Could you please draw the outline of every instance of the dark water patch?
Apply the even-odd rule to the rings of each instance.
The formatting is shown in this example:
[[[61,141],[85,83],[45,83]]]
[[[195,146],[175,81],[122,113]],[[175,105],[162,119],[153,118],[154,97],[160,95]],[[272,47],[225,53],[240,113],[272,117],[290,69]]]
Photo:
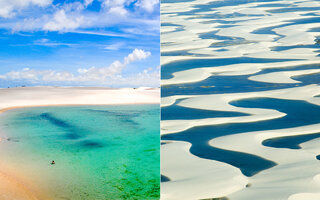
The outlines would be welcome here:
[[[49,121],[51,123],[57,126],[64,128],[70,128],[73,126],[71,125],[66,122],[55,117],[49,113],[43,113],[39,115],[41,116],[40,117],[44,119]]]
[[[193,0],[161,0],[161,3],[176,3],[187,2],[185,3],[190,2],[195,1]]]
[[[163,175],[161,175],[161,182],[169,182],[171,180],[169,178]]]
[[[245,20],[235,20],[229,21],[221,19],[215,19],[213,20],[208,20],[200,22],[198,23],[205,24],[211,24],[215,23],[224,24],[235,24],[237,23],[247,21]],[[217,32],[216,30],[215,32]]]
[[[218,31],[212,31],[204,33],[197,35],[202,39],[210,39],[221,40],[221,42],[216,42],[211,44],[210,47],[221,47],[239,44],[242,44],[250,42],[250,41],[245,40],[244,38],[238,37],[222,36],[218,34],[220,32]],[[227,28],[225,27],[218,27],[221,28]]]
[[[193,15],[197,13],[198,12],[212,11],[212,9],[215,9],[220,7],[231,6],[235,6],[256,2],[255,0],[236,0],[238,1],[232,0],[223,0],[219,1],[216,1],[210,2],[207,4],[198,5],[194,5],[194,10],[183,12],[174,12],[177,13],[180,15]],[[258,2],[271,2],[275,0],[273,0],[261,0]],[[238,16],[233,16],[236,17]]]
[[[212,31],[198,34],[198,37],[202,39],[209,39],[224,40],[228,40],[243,39],[245,38],[237,37],[225,36],[217,34],[218,32],[219,34],[219,30],[214,30],[216,31]]]
[[[320,155],[317,155],[316,158],[318,160],[320,160]]]
[[[63,136],[65,137],[63,138],[75,140],[80,138],[83,137],[83,130],[80,129],[70,124],[65,121],[55,117],[52,114],[48,113],[43,113],[39,115],[41,119],[43,119],[47,120],[52,124],[58,127],[62,128],[65,133]]]
[[[192,145],[190,149],[191,153],[201,158],[209,159],[227,163],[236,167],[240,169],[244,175],[248,176],[252,176],[256,174],[261,171],[265,170],[272,167],[276,165],[276,163],[258,156],[251,154],[240,152],[216,148],[208,145],[208,141],[214,138],[227,134],[232,134],[230,130],[230,125],[220,125],[222,126],[217,126],[195,127],[186,131],[174,134],[166,135],[162,136],[162,139],[168,140],[172,140],[185,141],[190,142]],[[245,125],[248,126],[248,124]]]
[[[217,198],[213,198],[199,199],[202,200],[231,200],[229,198],[225,197],[219,197]]]
[[[170,33],[184,31],[185,30],[184,26],[179,26],[181,27],[178,27],[173,30],[172,30],[165,33]],[[175,44],[173,42],[169,42],[165,43],[166,42],[161,42],[161,47],[166,45],[173,44]]]
[[[134,119],[140,116],[142,113],[138,111],[132,110],[120,111],[122,110],[107,110],[91,109],[87,109],[87,111],[92,112],[100,113],[104,115],[112,116],[116,118],[121,122],[125,123],[127,125],[138,126],[141,125],[134,120]],[[147,111],[145,112],[150,112],[151,111]],[[147,113],[143,113],[145,114]]]
[[[273,51],[276,51],[281,52],[279,51],[284,51],[292,49],[301,48],[315,48],[315,49],[319,48],[319,46],[315,44],[313,45],[301,45],[285,46],[278,46],[270,48],[272,52]]]
[[[298,86],[302,86],[303,83],[292,84],[280,83],[275,83],[259,82],[247,79],[253,75],[242,75],[240,76],[211,76],[204,80],[198,82],[182,84],[168,85],[161,87],[161,93],[162,97],[165,97],[175,95],[201,95],[233,93],[242,93],[247,92],[272,90],[277,89],[281,89]],[[204,86],[215,86],[213,87],[202,87]]]
[[[214,48],[222,47],[231,46],[246,44],[249,44],[256,43],[255,41],[241,40],[234,40],[230,41],[225,41],[212,43],[209,47]]]
[[[161,56],[183,56],[190,55],[194,55],[194,54],[187,52],[190,50],[180,50],[182,51],[177,51],[165,52],[161,52]]]
[[[273,83],[254,81],[247,79],[254,74],[247,75],[235,76],[212,76],[202,81],[191,83],[171,85],[166,85],[161,88],[161,93],[162,97],[170,96],[175,95],[193,95],[212,94],[235,93],[251,92],[255,92],[278,89],[283,89],[293,87],[299,87],[307,85],[316,83],[320,83],[320,74],[314,74],[295,76],[292,78],[295,80],[301,81],[301,83]],[[298,70],[315,69],[319,69],[320,63],[318,64],[307,64],[282,68],[274,68],[264,69],[253,75],[257,75],[275,72],[286,71]],[[201,87],[203,86],[215,86],[213,87]]]
[[[101,142],[98,141],[86,140],[81,142],[78,144],[82,147],[92,149],[101,148],[105,146],[105,144]]]
[[[315,133],[313,134],[308,134],[292,136],[279,137],[275,138],[271,138],[263,141],[262,144],[265,146],[277,148],[282,148],[297,149],[301,149],[301,148],[300,144],[311,140],[316,138],[320,137],[320,133]]]
[[[217,49],[219,50],[214,50],[218,52],[230,51],[227,49]]]
[[[320,106],[315,105],[301,100],[288,100],[269,98],[254,98],[250,99],[244,99],[230,102],[231,105],[239,107],[250,108],[260,108],[277,110],[281,112],[288,114],[281,118],[277,119],[260,122],[256,123],[272,123],[273,125],[269,127],[272,127],[274,129],[287,128],[308,125],[315,124],[320,122]]]
[[[257,34],[268,34],[276,36],[277,36],[279,37],[275,37],[273,41],[277,41],[287,36],[279,34],[274,31],[273,30],[273,29],[285,27],[289,25],[293,25],[296,23],[284,22],[284,23],[279,25],[273,26],[265,27],[258,29],[255,30],[250,33]]]
[[[238,25],[220,25],[216,26],[216,28],[221,28],[219,29],[228,28],[235,27]]]
[[[65,134],[64,135],[65,138],[74,140],[78,139],[82,137],[81,135],[73,131],[71,132],[69,132]]]
[[[303,84],[320,84],[320,73],[313,73],[315,74],[301,75],[297,76],[293,76],[292,79],[303,82]]]
[[[146,149],[142,151],[147,153],[151,152],[149,153],[154,153],[158,150],[154,148],[150,148],[152,149]]]
[[[276,41],[280,39],[285,37],[285,35],[282,35],[277,33],[272,29],[280,28],[293,25],[309,23],[315,23],[319,22],[319,16],[305,19],[300,19],[284,21],[284,23],[279,25],[267,27],[264,27],[253,31],[250,33],[259,34],[266,34],[277,35],[278,37],[273,40]],[[313,28],[309,30],[307,31],[309,32],[319,32],[317,28]],[[278,47],[274,47],[273,49],[277,48]]]
[[[164,46],[169,45],[173,45],[175,43],[173,42],[161,42],[161,47]]]
[[[302,16],[312,16],[319,17],[319,15],[315,13],[306,13],[304,14],[299,14]]]
[[[320,27],[313,27],[315,28],[311,28],[307,31],[310,32],[320,32]]]
[[[270,4],[260,4],[254,7],[286,7],[291,6],[291,4],[287,4],[277,3],[274,3]]]
[[[161,145],[169,144],[173,142],[170,141],[167,141],[163,142],[162,140]]]
[[[161,136],[163,140],[173,140],[190,142],[192,145],[190,149],[191,153],[199,157],[224,162],[234,166],[240,169],[245,176],[250,176],[276,165],[273,161],[267,160],[257,156],[245,153],[226,150],[221,149],[209,146],[208,142],[212,139],[223,136],[242,133],[246,132],[261,131],[267,128],[271,130],[275,129],[292,128],[294,127],[315,124],[320,122],[320,107],[305,101],[276,99],[270,98],[254,98],[250,99],[246,99],[230,102],[231,105],[239,107],[250,108],[260,108],[277,110],[288,115],[281,118],[274,119],[249,123],[235,123],[218,125],[195,127],[179,133]]]
[[[320,67],[320,62],[317,64],[307,64],[292,66],[290,66],[283,68],[284,67],[280,68],[270,68],[264,69],[254,75],[264,74],[273,72],[286,71],[291,71],[311,69],[319,69]]]
[[[6,139],[8,142],[19,142],[20,140],[16,138],[10,138],[10,137]]]
[[[301,19],[289,20],[289,22],[293,22],[295,24],[300,24],[315,23],[319,23],[320,19],[320,18],[318,15],[317,17],[303,18]],[[310,7],[310,9],[315,9],[312,7]],[[320,8],[319,6],[318,9]]]
[[[281,13],[292,12],[307,11],[316,11],[320,9],[320,7],[287,7],[289,8],[284,8],[276,9],[268,10],[265,12],[274,13]]]
[[[245,113],[236,112],[220,111],[216,111],[197,109],[191,108],[175,105],[171,105],[173,106],[167,106],[162,108],[161,111],[161,119],[164,120],[169,120],[190,119],[200,119],[205,118],[224,117],[247,116],[249,115]]]
[[[182,25],[171,23],[161,23],[161,26],[174,26],[181,27]]]
[[[274,31],[273,30],[273,29],[278,28],[282,25],[277,25],[279,26],[273,26],[260,28],[253,31],[250,33],[257,34],[263,34],[278,35],[279,37],[283,36],[278,34]]]
[[[300,59],[270,59],[260,58],[240,57],[236,57],[234,58],[227,58],[205,59],[192,59],[176,61],[163,65],[162,64],[161,71],[161,78],[164,79],[168,79],[173,77],[172,73],[185,70],[206,67],[215,67],[234,64],[247,63],[266,63],[279,62],[292,61],[296,61]]]
[[[191,16],[190,13],[195,13],[199,11],[192,10],[194,11],[189,11],[182,14],[185,15],[189,15],[189,19],[198,19],[200,14],[202,20],[203,19],[229,19],[233,18],[237,20],[237,18],[244,17],[248,15],[236,12],[230,14],[216,13],[209,14],[203,15],[202,16],[200,12],[199,15],[191,14]],[[255,15],[253,14],[249,16],[263,16],[261,15]],[[178,14],[181,15],[181,13]]]

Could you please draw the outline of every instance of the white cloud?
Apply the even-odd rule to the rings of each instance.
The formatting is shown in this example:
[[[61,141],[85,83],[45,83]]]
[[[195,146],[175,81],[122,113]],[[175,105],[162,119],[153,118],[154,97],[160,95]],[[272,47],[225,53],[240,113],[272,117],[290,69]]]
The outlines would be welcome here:
[[[124,46],[124,43],[122,42],[118,42],[120,43],[114,43],[110,45],[104,47],[104,49],[109,50],[118,50]]]
[[[159,3],[159,0],[138,0],[137,4],[136,2],[136,6],[137,6],[147,11],[148,12],[153,12],[155,8]]]
[[[118,60],[113,62],[110,66],[100,68],[92,67],[88,69],[79,69],[78,71],[81,75],[80,74],[80,79],[94,80],[105,79],[108,77],[110,77],[121,74],[122,70],[129,64],[135,61],[145,59],[151,55],[151,53],[140,49],[134,49],[134,51],[124,58],[123,62],[118,61]]]
[[[45,70],[36,70],[28,68],[24,68],[23,70],[16,71],[12,71],[2,75],[0,75],[0,79],[15,81],[22,81],[35,84],[52,84],[59,83],[75,85],[98,85],[119,86],[117,87],[126,86],[145,86],[158,87],[160,77],[159,73],[159,69],[154,70],[150,68],[145,69],[140,72],[127,77],[123,77],[122,72],[125,67],[132,62],[140,60],[145,59],[151,55],[151,53],[144,51],[140,49],[136,49],[123,59],[123,63],[117,60],[107,67],[100,67],[102,68],[93,67],[85,69],[78,69],[77,73],[73,73],[65,71]]]
[[[127,64],[128,64],[137,60],[145,59],[146,58],[150,56],[151,54],[150,52],[146,52],[140,49],[134,49],[134,51],[127,56],[124,60],[124,63]]]
[[[130,4],[133,0],[104,0],[102,4],[105,9],[106,9],[108,14],[114,15],[125,16],[128,14],[128,10],[124,7]]]
[[[153,13],[149,13],[159,4],[159,0],[95,0],[101,4],[101,9],[98,11],[94,11],[86,9],[88,5],[92,4],[94,0],[85,0],[73,2],[56,4],[49,4],[54,0],[14,0],[10,1],[0,0],[0,16],[13,16],[16,12],[18,16],[5,22],[0,22],[0,28],[11,30],[14,32],[25,31],[40,31],[79,32],[85,33],[87,32],[99,34],[99,31],[106,31],[106,27],[113,27],[116,25],[121,25],[121,30],[123,35],[127,35],[126,33],[138,35],[143,35],[158,34],[159,30],[159,17]],[[27,9],[27,5],[36,5],[40,6],[51,5],[46,8],[39,11],[33,12],[35,8],[30,6],[28,11]],[[26,7],[26,12],[17,12]],[[132,9],[135,7],[140,9]],[[28,13],[36,13],[32,15]],[[9,5],[7,9],[6,5]],[[127,30],[132,32],[126,32]],[[18,14],[22,16],[21,18]]]
[[[108,13],[110,14],[123,16],[127,15],[128,12],[124,7],[118,6],[117,7],[113,7],[109,9]]]
[[[122,7],[128,6],[129,5],[135,1],[136,0],[103,0],[103,5],[108,8],[121,6]]]
[[[71,46],[74,44],[69,43],[65,43],[53,41],[50,41],[50,40],[46,38],[42,38],[42,39],[35,40],[32,44],[34,45],[43,46],[51,47],[62,46]]]
[[[72,73],[64,71],[62,72],[50,71],[46,71],[46,72],[42,74],[42,81],[47,82],[58,82],[69,81],[73,81],[75,80],[75,76]]]
[[[15,11],[18,9],[23,9],[23,8],[31,5],[42,6],[46,6],[51,4],[52,0],[0,0],[0,17],[2,17],[7,18],[12,17],[15,15]]]
[[[67,17],[65,10],[58,10],[54,15],[53,20],[46,23],[43,27],[44,30],[55,31],[60,31],[74,29],[78,28],[84,21],[84,17],[80,15],[68,15]]]
[[[94,1],[92,0],[84,0],[84,4],[86,7],[92,3]]]

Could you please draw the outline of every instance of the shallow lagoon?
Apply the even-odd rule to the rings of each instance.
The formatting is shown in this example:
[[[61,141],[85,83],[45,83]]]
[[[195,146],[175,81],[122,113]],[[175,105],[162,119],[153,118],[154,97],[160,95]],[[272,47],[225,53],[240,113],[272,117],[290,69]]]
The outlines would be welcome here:
[[[1,156],[6,163],[30,180],[38,189],[47,193],[55,199],[159,199],[159,184],[160,180],[159,167],[159,105],[120,105],[118,106],[72,106],[27,108],[10,110],[3,114],[1,121],[3,129],[2,137]],[[56,165],[49,164],[55,159]]]

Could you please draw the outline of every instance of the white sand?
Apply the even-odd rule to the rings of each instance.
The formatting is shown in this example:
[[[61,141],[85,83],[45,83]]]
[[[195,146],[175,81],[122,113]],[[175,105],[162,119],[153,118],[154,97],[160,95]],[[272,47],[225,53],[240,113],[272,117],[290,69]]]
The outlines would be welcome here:
[[[176,95],[162,98],[162,107],[173,105],[177,100],[181,100],[177,105],[189,108],[247,113],[249,116],[184,120],[166,120],[161,122],[161,134],[171,134],[199,126],[229,123],[244,123],[278,118],[287,115],[276,110],[267,109],[243,108],[230,105],[229,102],[249,98],[273,98],[295,100],[302,100],[312,104],[320,105],[320,98],[315,96],[320,94],[320,87],[316,85],[293,87],[300,82],[292,79],[296,76],[319,73],[318,65],[304,70],[290,69],[289,67],[301,67],[320,63],[318,48],[311,48],[301,45],[314,45],[318,32],[309,30],[319,27],[319,23],[314,22],[297,24],[294,21],[320,16],[320,12],[316,10],[311,11],[307,9],[289,12],[282,11],[273,12],[277,9],[281,9],[305,7],[320,7],[320,2],[313,0],[280,0],[269,2],[256,1],[233,6],[225,5],[211,6],[211,9],[189,15],[179,15],[180,12],[192,11],[216,0],[197,0],[189,2],[161,3],[161,23],[171,23],[178,26],[166,26],[166,30],[161,33],[162,52],[168,54],[161,57],[161,63],[164,71],[171,66],[166,64],[188,60],[196,60],[243,57],[277,59],[300,59],[293,61],[262,63],[240,63],[215,67],[204,63],[207,67],[195,66],[191,69],[186,69],[173,73],[173,78],[162,80],[161,85],[187,84],[201,81],[213,76],[235,76],[250,75],[250,80],[271,83],[291,83],[293,88],[278,90],[273,90],[270,86],[270,91],[243,93],[204,95]],[[216,162],[197,157],[189,153],[190,144],[181,142],[172,141],[162,147],[162,168],[163,174],[174,181],[162,184],[162,199],[169,199],[175,196],[185,199],[193,199],[210,198],[226,196],[231,200],[286,200],[320,200],[320,176],[319,161],[315,157],[320,151],[320,138],[302,144],[302,149],[298,150],[272,148],[261,145],[263,139],[288,134],[305,134],[320,130],[316,125],[294,129],[248,133],[217,138],[210,141],[210,145],[222,148],[246,152],[267,158],[279,164],[275,167],[261,172],[246,180],[253,186],[246,188],[239,188],[239,182],[229,182],[227,188],[233,187],[238,189],[232,193],[216,186],[220,183],[220,177],[230,177],[233,167],[225,164],[223,174],[215,171]],[[213,37],[201,38],[201,34],[210,32]],[[169,54],[173,51],[180,51],[184,53],[177,56]],[[263,69],[275,69],[273,73],[263,73]],[[216,36],[230,37],[228,43]],[[219,19],[219,13],[222,21],[230,21],[230,24],[212,20]],[[261,29],[271,28],[262,34]],[[271,4],[280,4],[276,6],[267,6]],[[222,180],[220,184],[224,184],[226,180]],[[244,15],[232,16],[239,13]],[[231,17],[225,17],[226,13]]]
[[[271,73],[263,74],[249,77],[249,80],[264,82],[275,83],[299,83],[301,82],[293,79],[291,77],[298,76],[313,74],[320,73],[320,69],[310,69],[312,70],[307,70],[289,71],[273,72]]]
[[[161,83],[163,85],[169,85],[189,83],[198,82],[206,79],[213,75],[217,76],[233,76],[248,75],[257,73],[264,69],[279,69],[283,68],[296,67],[306,65],[318,64],[320,61],[320,59],[316,60],[310,61],[290,61],[284,62],[262,63],[252,63],[238,64],[228,65],[217,67],[198,68],[194,69],[186,70],[173,73],[174,78],[162,80]],[[300,75],[310,74],[319,72],[319,69],[313,69],[311,70],[288,71],[282,72],[278,72],[253,76],[249,77],[250,80],[273,83],[292,83],[293,80],[289,77]],[[285,80],[282,79],[285,78]]]
[[[166,106],[171,105],[178,99],[187,98],[176,105],[185,107],[198,109],[220,111],[229,111],[249,114],[249,116],[217,118],[182,120],[162,120],[161,125],[161,133],[162,135],[175,133],[189,129],[197,126],[212,125],[216,125],[228,123],[242,123],[274,119],[285,116],[286,114],[273,109],[250,108],[243,108],[230,105],[229,102],[250,98],[273,98],[293,100],[304,100],[317,105],[320,105],[320,99],[314,96],[320,94],[320,86],[316,85],[308,85],[310,86],[297,87],[291,88],[258,92],[238,93],[222,94],[187,96],[173,96],[162,99]]]
[[[240,170],[232,166],[221,162],[199,158],[191,154],[189,151],[191,144],[186,142],[171,142],[162,146],[161,151],[161,173],[166,176],[170,177],[170,181],[161,183],[161,199],[174,200],[189,200],[219,197],[223,197],[234,192],[241,190],[247,185],[247,179],[240,171]],[[196,186],[201,185],[201,188]]]
[[[261,144],[264,140],[277,137],[300,135],[320,132],[320,124],[285,129],[263,131],[237,134],[216,138],[210,141],[209,144],[215,147],[231,150],[235,150],[260,156],[273,161],[279,164],[252,177],[248,178],[252,186],[238,193],[231,194],[229,197],[236,200],[255,199],[286,199],[291,195],[304,192],[318,192],[320,188],[320,184],[315,178],[320,172],[319,160],[315,159],[319,153],[320,147],[319,149],[320,140],[316,139],[311,142],[306,143],[306,147],[302,144],[302,150],[292,149],[283,149],[267,147]],[[298,198],[301,194],[291,198]]]
[[[120,89],[115,89],[99,87],[24,87],[26,88],[21,87],[17,88],[0,89],[0,110],[6,109],[12,107],[38,106],[57,105],[101,105],[124,104],[144,104],[151,103],[156,104],[160,103],[160,90],[147,88],[137,89],[128,88]]]

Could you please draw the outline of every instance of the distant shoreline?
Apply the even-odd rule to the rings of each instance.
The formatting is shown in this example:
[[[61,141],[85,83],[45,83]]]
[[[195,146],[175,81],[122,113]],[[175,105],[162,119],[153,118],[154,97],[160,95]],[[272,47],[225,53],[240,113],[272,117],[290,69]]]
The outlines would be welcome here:
[[[138,104],[160,104],[160,88],[121,88],[87,87],[19,87],[15,88],[0,88],[0,95],[2,98],[0,101],[0,114],[8,110],[19,108],[30,107],[62,106],[73,106],[96,105],[115,105]]]

